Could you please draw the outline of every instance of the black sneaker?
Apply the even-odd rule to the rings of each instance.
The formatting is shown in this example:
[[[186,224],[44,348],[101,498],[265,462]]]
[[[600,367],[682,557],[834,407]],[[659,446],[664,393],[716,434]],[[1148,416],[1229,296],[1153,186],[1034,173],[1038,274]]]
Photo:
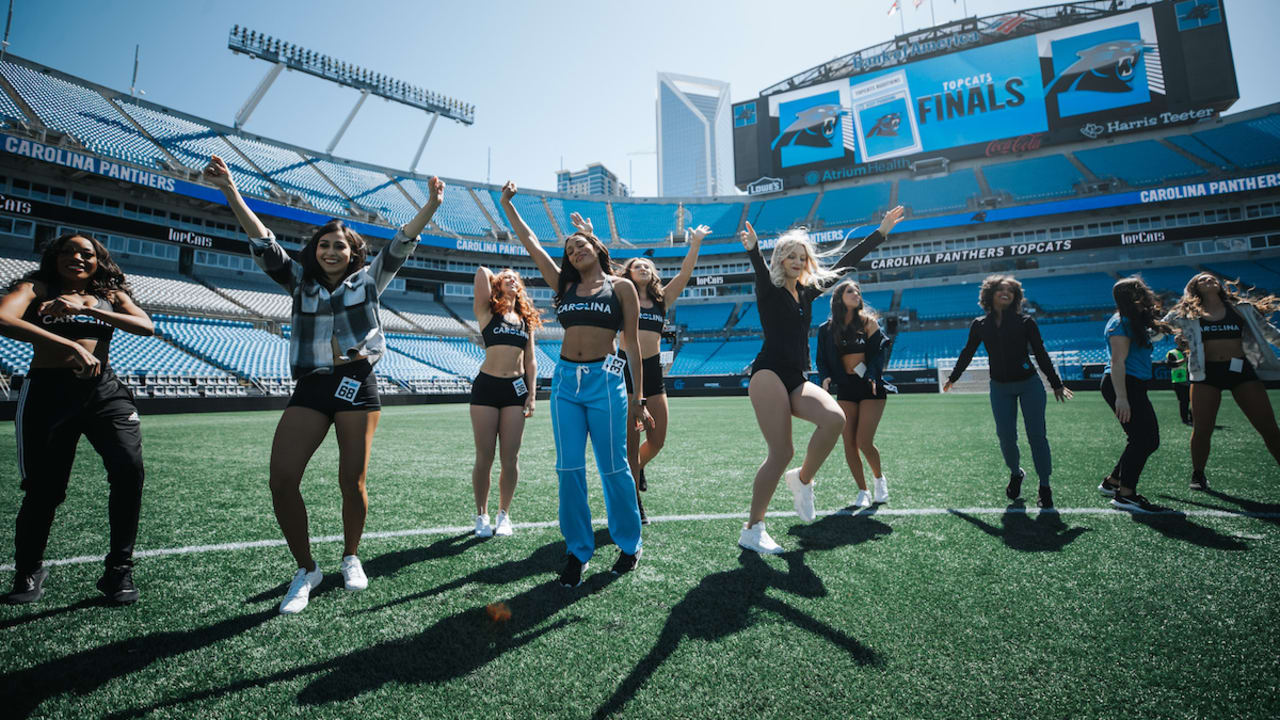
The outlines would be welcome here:
[[[1040,486],[1038,489],[1038,493],[1037,506],[1042,509],[1050,509],[1054,507],[1051,487],[1047,486]]]
[[[580,586],[583,581],[583,573],[587,568],[589,564],[582,562],[570,553],[567,557],[565,566],[558,579],[560,585],[567,588],[572,588]]]
[[[632,555],[620,552],[618,559],[611,568],[611,572],[615,575],[621,575],[633,571],[638,565],[639,559],[642,553],[642,549],[637,549],[636,554]]]
[[[1112,497],[1116,496],[1116,491],[1119,487],[1118,484],[1113,481],[1109,474],[1098,486],[1098,490],[1103,496]]]
[[[1015,500],[1021,495],[1021,485],[1026,476],[1025,471],[1020,468],[1017,473],[1011,473],[1009,482],[1006,488],[1006,495],[1009,500]]]
[[[1189,485],[1189,489],[1197,491],[1204,491],[1208,490],[1209,485],[1206,477],[1202,471],[1198,472],[1193,472]]]
[[[637,485],[640,492],[647,492],[647,483],[644,468],[640,468],[637,473]]]
[[[6,601],[10,604],[20,604],[33,603],[40,599],[43,593],[43,584],[49,573],[47,568],[40,567],[30,573],[17,575],[14,579],[12,590],[6,597]]]
[[[1151,503],[1144,497],[1135,493],[1128,496],[1124,496],[1118,493],[1111,500],[1112,507],[1124,511],[1136,513],[1155,513],[1163,511],[1165,508]]]
[[[108,567],[103,575],[97,582],[97,588],[113,603],[121,605],[128,605],[138,601],[139,593],[132,579],[132,567],[128,566]]]
[[[645,509],[639,495],[637,495],[637,502],[642,526],[646,526],[651,524],[651,522],[647,516]]]

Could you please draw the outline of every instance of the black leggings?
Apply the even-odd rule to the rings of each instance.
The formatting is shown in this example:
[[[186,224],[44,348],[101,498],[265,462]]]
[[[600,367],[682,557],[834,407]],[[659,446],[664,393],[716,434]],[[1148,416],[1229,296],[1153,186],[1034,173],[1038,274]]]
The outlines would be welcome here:
[[[110,543],[105,562],[108,567],[131,566],[136,538],[144,477],[139,417],[131,393],[107,367],[98,378],[77,379],[71,370],[32,368],[20,392],[16,420],[19,469],[24,496],[17,517],[15,540],[15,566],[19,574],[29,573],[41,565],[56,509],[65,499],[79,436],[84,435],[102,458],[110,488],[108,504]]]
[[[1148,458],[1159,448],[1159,430],[1157,417],[1148,396],[1148,381],[1130,377],[1126,377],[1126,391],[1131,413],[1130,421],[1121,424],[1128,438],[1126,446],[1112,472],[1112,481],[1134,491]],[[1116,394],[1110,372],[1103,377],[1101,389],[1104,398],[1114,412],[1116,404]]]

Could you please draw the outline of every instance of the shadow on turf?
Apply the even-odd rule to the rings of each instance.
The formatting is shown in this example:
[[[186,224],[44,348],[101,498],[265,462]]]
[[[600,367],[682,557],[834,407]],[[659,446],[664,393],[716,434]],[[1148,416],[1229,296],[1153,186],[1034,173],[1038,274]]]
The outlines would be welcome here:
[[[1008,506],[1002,515],[1000,527],[994,526],[976,517],[955,509],[948,509],[949,513],[970,523],[992,537],[1000,538],[1009,549],[1025,552],[1058,552],[1091,528],[1080,526],[1068,528],[1057,511],[1039,511],[1033,518],[1022,500],[1016,500]]]
[[[120,607],[107,602],[105,596],[99,596],[84,598],[72,604],[56,608],[49,609],[0,621],[0,630],[6,629],[31,622],[37,621],[84,609],[95,607]]]
[[[1211,488],[1202,492],[1206,495],[1233,504],[1238,508],[1233,508],[1166,495],[1161,495],[1161,499],[1192,505],[1203,508],[1231,513],[1241,513],[1251,514],[1259,519],[1272,524],[1280,524],[1280,504],[1259,502],[1221,492]]]
[[[1175,511],[1149,514],[1133,513],[1134,522],[1149,527],[1167,537],[1207,548],[1228,551],[1248,551],[1250,546],[1233,536],[1225,535],[1209,527],[1195,523],[1184,514]]]
[[[739,568],[707,576],[678,603],[672,609],[658,639],[650,651],[632,670],[607,701],[595,711],[592,718],[605,718],[618,713],[659,669],[685,639],[718,640],[746,629],[752,624],[755,611],[771,612],[845,650],[860,665],[881,665],[880,655],[837,628],[825,624],[768,595],[768,590],[774,589],[804,598],[826,597],[827,591],[822,581],[802,560],[806,552],[828,550],[878,539],[892,533],[892,527],[872,518],[873,509],[851,514],[848,510],[826,516],[812,524],[793,527],[789,533],[798,537],[803,550],[786,552],[779,556],[788,565],[785,572],[775,569],[755,552],[744,550],[738,556]]]

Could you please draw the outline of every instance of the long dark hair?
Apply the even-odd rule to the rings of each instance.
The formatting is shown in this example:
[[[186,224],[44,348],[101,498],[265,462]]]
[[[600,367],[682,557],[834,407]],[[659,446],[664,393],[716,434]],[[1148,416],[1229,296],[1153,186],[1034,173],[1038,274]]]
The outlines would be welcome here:
[[[91,235],[79,232],[72,232],[58,237],[46,244],[43,248],[39,265],[36,269],[13,281],[8,288],[11,293],[20,282],[39,282],[45,285],[51,295],[59,294],[62,282],[57,270],[57,259],[68,242],[78,237],[88,241],[93,248],[97,262],[97,268],[89,280],[87,293],[107,300],[114,291],[121,291],[132,296],[132,291],[123,273],[105,246]]]
[[[570,285],[581,281],[581,274],[570,262],[567,247],[569,241],[575,237],[580,237],[586,240],[595,250],[601,270],[605,276],[611,276],[615,274],[608,249],[596,236],[582,232],[576,232],[566,237],[565,243],[566,252],[562,253],[562,259],[557,290],[554,300],[556,304],[560,303],[565,296]]]
[[[1151,347],[1151,335],[1172,332],[1172,328],[1160,320],[1160,304],[1152,290],[1137,275],[1118,280],[1113,287],[1113,297],[1119,315],[1129,322],[1131,342],[1140,347]]]
[[[327,278],[316,258],[318,243],[323,236],[332,233],[337,233],[347,242],[351,249],[351,258],[340,282],[364,267],[367,249],[367,245],[361,235],[353,229],[346,226],[342,220],[334,219],[316,229],[311,238],[302,251],[300,257],[304,281],[325,283]]]
[[[665,311],[665,300],[662,283],[655,264],[648,257],[639,256],[628,259],[623,265],[619,275],[631,281],[631,269],[637,262],[644,261],[649,263],[653,270],[650,274],[650,279],[645,288],[646,294],[652,299],[659,310]]]
[[[835,286],[831,296],[831,310],[830,331],[832,339],[838,342],[843,338],[864,331],[867,320],[875,321],[879,316],[877,312],[865,302],[859,283],[852,279],[846,279]],[[846,310],[842,298],[846,288],[852,285],[858,289],[860,300],[859,304],[853,311],[853,321],[848,324],[843,323]]]
[[[1010,274],[993,274],[985,278],[980,287],[979,302],[980,307],[989,314],[995,311],[994,296],[1001,284],[1007,283],[1012,287],[1013,299],[1007,309],[1016,315],[1021,313],[1024,296],[1022,284]]]
[[[1242,303],[1252,304],[1260,314],[1265,317],[1280,308],[1280,298],[1274,295],[1245,292],[1239,286],[1239,280],[1223,280],[1219,280],[1220,288],[1218,294],[1224,305],[1233,306]],[[1204,313],[1199,287],[1201,281],[1207,277],[1218,277],[1212,273],[1202,272],[1192,277],[1185,286],[1183,294],[1172,310],[1182,316],[1189,318],[1198,318]]]

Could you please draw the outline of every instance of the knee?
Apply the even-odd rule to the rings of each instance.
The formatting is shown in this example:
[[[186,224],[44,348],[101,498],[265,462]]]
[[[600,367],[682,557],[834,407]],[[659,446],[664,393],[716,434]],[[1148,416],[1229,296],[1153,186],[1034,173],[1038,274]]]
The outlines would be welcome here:
[[[33,483],[26,483],[25,490],[24,504],[47,510],[52,510],[60,505],[66,498],[66,489],[62,487],[54,487],[40,486]]]
[[[665,442],[665,435],[659,435],[655,434],[655,435],[646,439],[646,442],[652,452],[657,453],[663,449]]]
[[[859,438],[857,444],[858,449],[864,453],[878,453],[878,447],[877,449],[872,438]]]
[[[339,482],[341,492],[345,498],[360,498],[364,497],[366,490],[366,480],[364,472],[356,476],[350,476],[344,477],[340,475]]]
[[[108,468],[108,482],[114,486],[120,485],[141,487],[144,479],[144,466],[140,456],[130,456],[113,461]]]
[[[273,495],[296,492],[300,486],[301,477],[293,473],[273,468],[269,477],[269,488]]]

